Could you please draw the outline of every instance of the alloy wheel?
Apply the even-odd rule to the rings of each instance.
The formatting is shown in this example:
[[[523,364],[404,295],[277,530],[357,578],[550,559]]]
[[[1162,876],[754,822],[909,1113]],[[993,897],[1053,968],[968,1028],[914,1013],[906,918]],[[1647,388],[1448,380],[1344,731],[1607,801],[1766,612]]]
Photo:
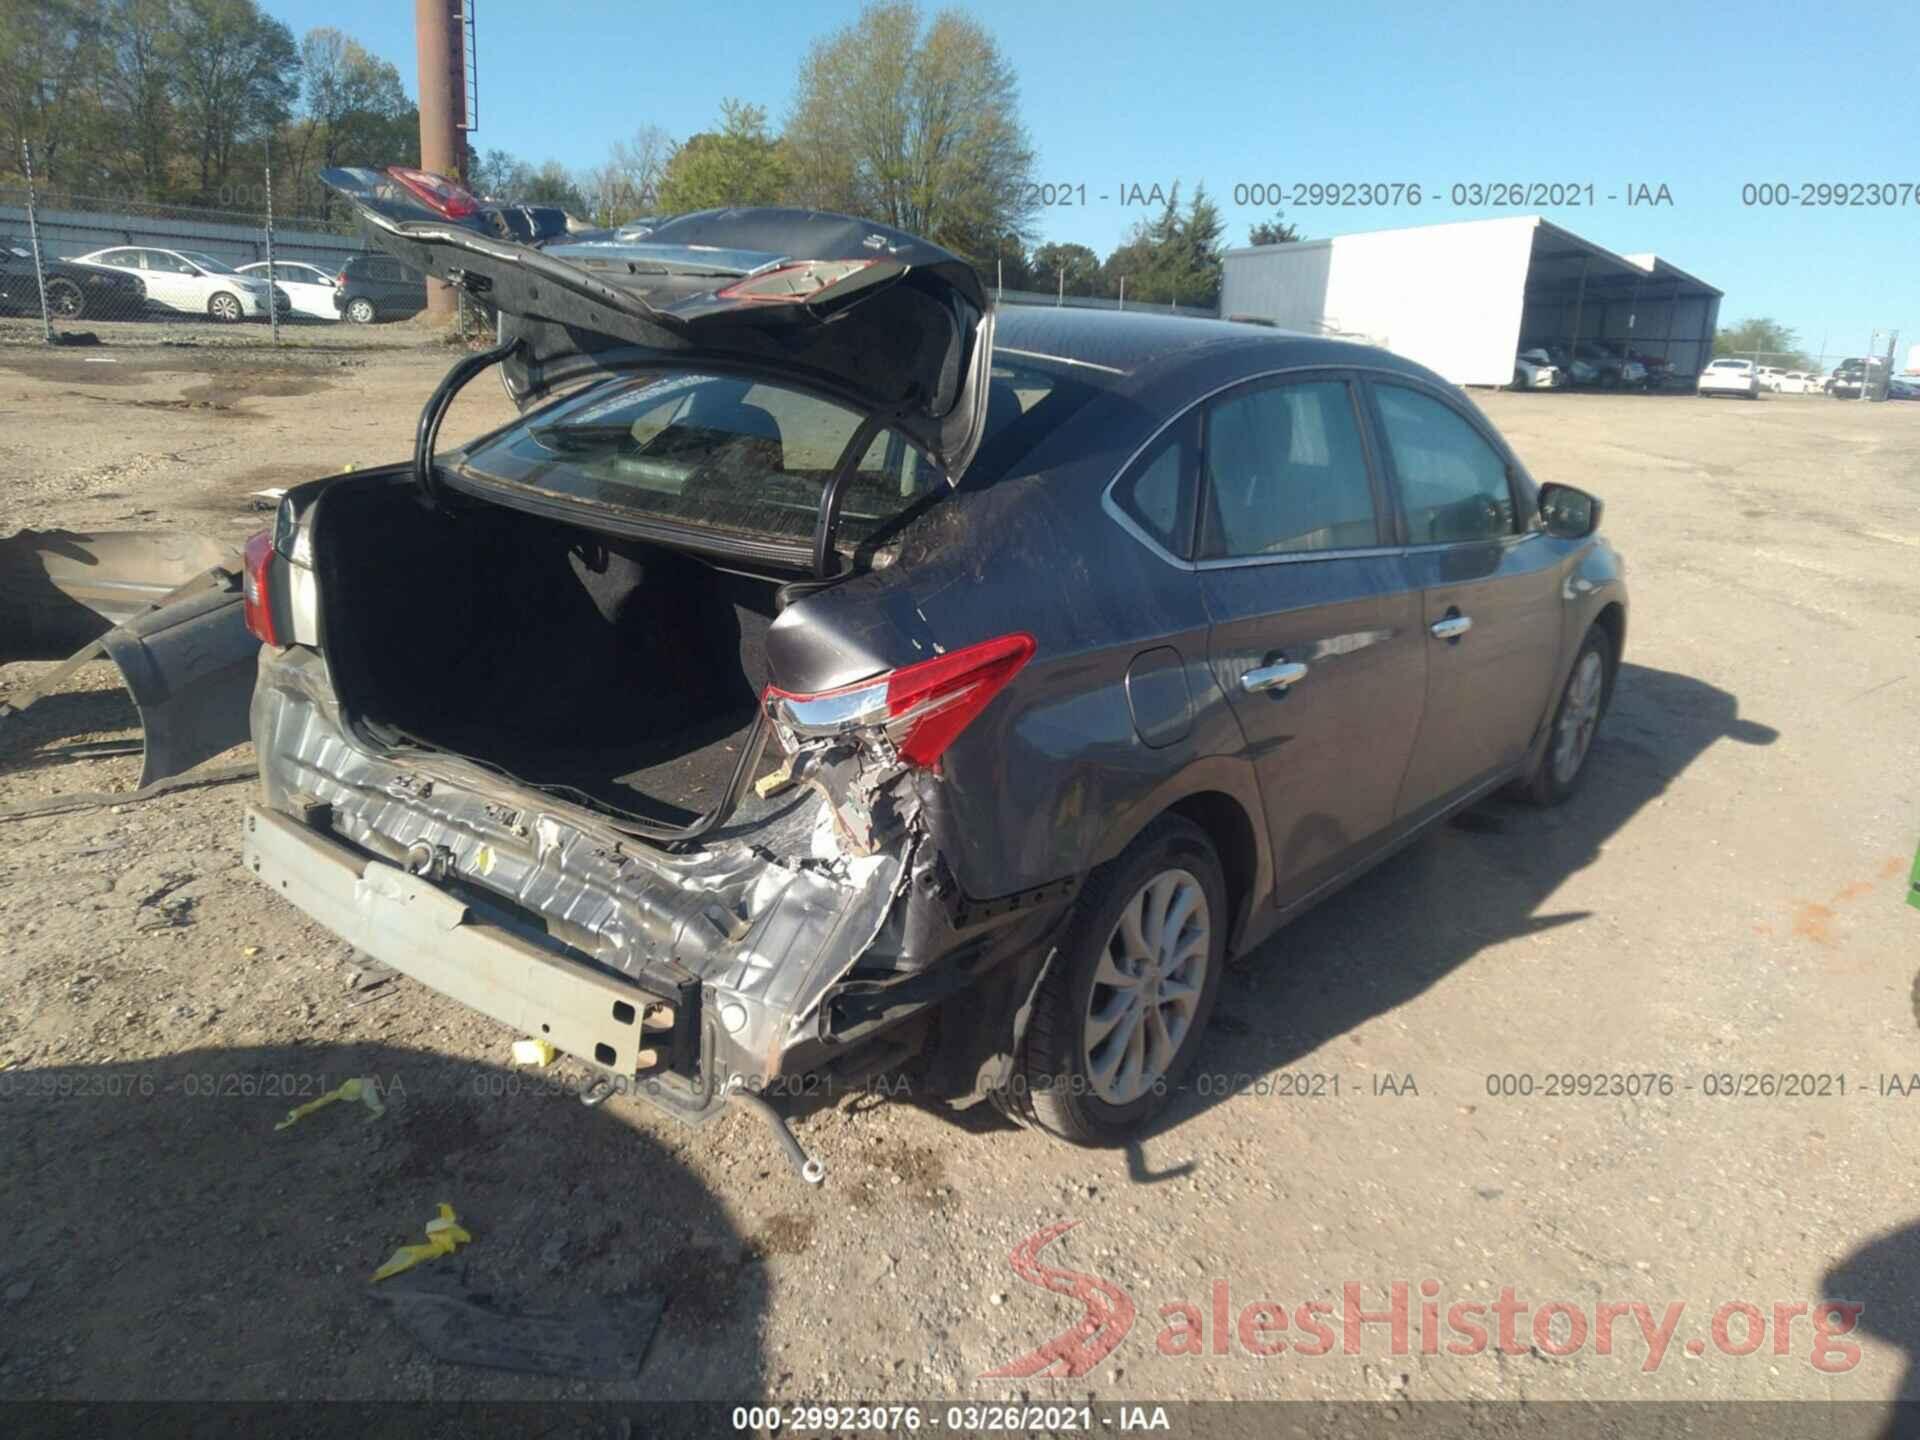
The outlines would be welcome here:
[[[210,312],[214,319],[221,322],[233,322],[240,319],[240,307],[238,301],[231,295],[223,293],[213,296],[209,306]]]
[[[1580,769],[1591,745],[1598,724],[1604,692],[1604,664],[1601,655],[1589,648],[1581,657],[1570,680],[1556,731],[1552,761],[1554,778],[1561,785],[1569,784]]]
[[[1111,1105],[1127,1105],[1149,1093],[1172,1069],[1197,1017],[1211,951],[1210,915],[1206,893],[1197,876],[1184,869],[1167,869],[1146,883],[1124,907],[1096,967],[1082,1026],[1083,1055],[1092,1093]]]
[[[46,295],[48,306],[54,316],[64,319],[73,319],[81,316],[84,309],[84,299],[79,287],[69,281],[57,280],[47,284]]]

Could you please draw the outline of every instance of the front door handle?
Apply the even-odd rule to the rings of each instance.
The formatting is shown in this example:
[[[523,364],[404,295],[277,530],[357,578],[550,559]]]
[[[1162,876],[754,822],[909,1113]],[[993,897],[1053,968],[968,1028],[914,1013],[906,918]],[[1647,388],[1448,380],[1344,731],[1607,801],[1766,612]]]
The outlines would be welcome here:
[[[1430,632],[1436,639],[1455,640],[1466,634],[1472,628],[1472,621],[1470,617],[1462,615],[1450,615],[1433,623],[1430,627]]]
[[[1244,691],[1251,694],[1278,690],[1283,692],[1306,677],[1309,668],[1306,664],[1297,662],[1280,662],[1259,667],[1243,673],[1239,680]]]

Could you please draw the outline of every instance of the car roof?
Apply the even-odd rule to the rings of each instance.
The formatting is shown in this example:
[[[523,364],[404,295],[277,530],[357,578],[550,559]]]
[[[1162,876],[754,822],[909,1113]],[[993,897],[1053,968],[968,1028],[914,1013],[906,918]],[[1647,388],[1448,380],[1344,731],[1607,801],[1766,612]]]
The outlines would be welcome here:
[[[1317,364],[1359,364],[1395,370],[1425,379],[1435,378],[1423,367],[1374,346],[1247,323],[1142,310],[1128,311],[1037,305],[1012,305],[995,311],[994,353],[1033,357],[1106,372],[1115,377],[1130,376],[1206,352],[1210,355],[1236,353],[1244,355],[1251,370]]]

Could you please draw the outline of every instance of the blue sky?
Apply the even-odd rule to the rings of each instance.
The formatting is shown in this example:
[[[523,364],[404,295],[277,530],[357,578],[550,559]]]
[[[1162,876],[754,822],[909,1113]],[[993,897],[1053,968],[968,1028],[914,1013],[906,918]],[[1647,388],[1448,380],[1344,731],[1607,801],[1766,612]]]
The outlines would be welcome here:
[[[1457,182],[1555,182],[1594,187],[1596,205],[1539,212],[1617,252],[1653,251],[1726,291],[1721,323],[1764,313],[1796,328],[1805,347],[1858,354],[1874,327],[1899,328],[1903,352],[1920,337],[1920,13],[1914,3],[1768,6],[1721,3],[1424,6],[1339,3],[1280,6],[980,2],[965,7],[992,31],[1017,72],[1040,180],[1085,189],[1088,205],[1042,211],[1042,239],[1082,241],[1105,254],[1144,211],[1121,203],[1123,187],[1204,183],[1225,208],[1233,244],[1267,211],[1232,204],[1236,184],[1418,181],[1428,193],[1419,208],[1286,208],[1308,237],[1533,210],[1454,207],[1446,191]],[[739,96],[784,116],[807,43],[850,19],[852,7],[788,0],[773,17],[748,7],[567,3],[479,3],[480,147],[577,166],[599,163],[610,141],[650,122],[680,138],[712,124],[722,97]],[[296,32],[333,24],[394,61],[414,90],[412,6],[396,0],[262,0]],[[1741,204],[1745,182],[1905,182],[1911,198],[1903,208],[1758,208]],[[1672,205],[1628,207],[1628,190],[1667,185]]]

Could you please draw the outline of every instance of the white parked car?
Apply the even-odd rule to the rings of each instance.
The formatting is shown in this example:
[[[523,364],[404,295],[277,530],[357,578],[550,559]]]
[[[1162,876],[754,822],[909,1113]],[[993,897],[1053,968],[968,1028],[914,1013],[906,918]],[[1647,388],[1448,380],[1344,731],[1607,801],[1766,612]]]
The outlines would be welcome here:
[[[103,249],[75,258],[74,263],[136,271],[145,286],[149,305],[185,314],[203,315],[220,322],[234,322],[246,318],[266,318],[269,291],[266,279],[238,273],[233,267],[203,252],[128,246]],[[283,290],[278,305],[283,316],[290,312],[291,300]]]
[[[1514,367],[1513,388],[1517,390],[1559,388],[1567,383],[1567,378],[1543,349],[1531,348],[1518,352]]]
[[[1757,366],[1755,372],[1762,389],[1775,393],[1780,393],[1782,381],[1786,372],[1779,367]]]
[[[1762,387],[1755,363],[1749,360],[1729,358],[1714,359],[1701,374],[1698,383],[1698,393],[1703,396],[1718,394],[1740,395],[1750,399],[1759,399]]]
[[[1814,387],[1810,383],[1810,376],[1804,371],[1786,371],[1780,378],[1774,387],[1775,393],[1792,394],[1804,394]]]
[[[334,303],[335,278],[332,273],[303,262],[276,260],[273,265],[273,282],[289,297],[293,316],[336,322],[340,317]],[[238,273],[266,280],[268,273],[267,262],[261,261],[238,267]]]

